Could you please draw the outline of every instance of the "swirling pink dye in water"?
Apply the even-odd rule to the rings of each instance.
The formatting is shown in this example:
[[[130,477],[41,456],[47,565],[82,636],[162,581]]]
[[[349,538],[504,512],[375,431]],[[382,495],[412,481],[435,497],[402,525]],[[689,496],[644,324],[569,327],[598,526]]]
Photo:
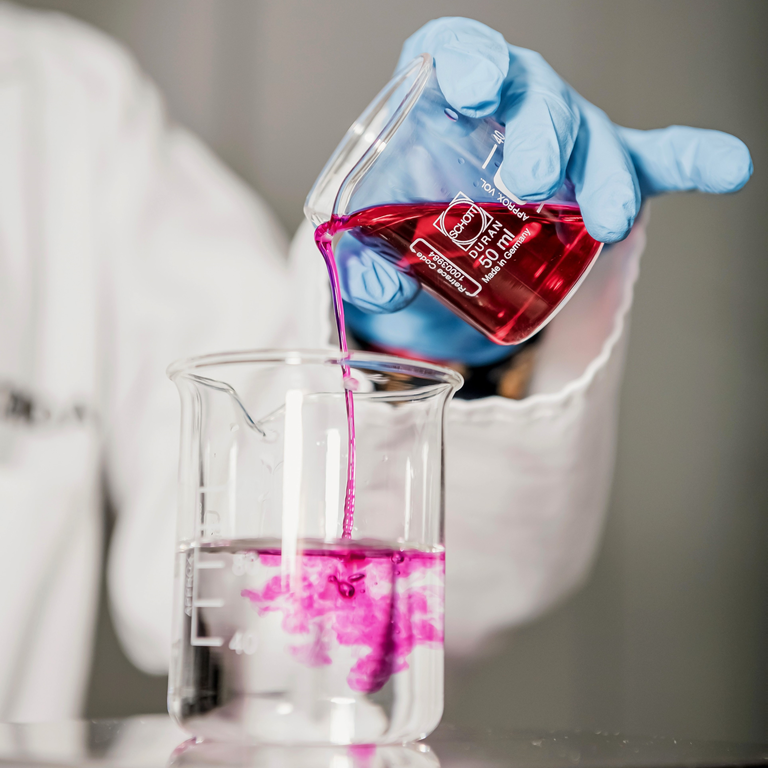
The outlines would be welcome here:
[[[417,644],[438,649],[443,645],[444,585],[444,554],[405,550],[353,548],[355,549],[305,551],[298,556],[296,572],[290,582],[279,573],[269,578],[265,585],[257,590],[245,589],[241,592],[262,615],[272,612],[282,613],[282,629],[289,634],[309,636],[309,641],[288,646],[288,650],[298,661],[312,667],[331,664],[333,644],[358,647],[365,650],[351,668],[347,681],[353,690],[369,693],[379,690],[393,674],[408,668],[407,658]],[[279,568],[282,556],[273,553],[259,553],[259,560],[264,566]]]

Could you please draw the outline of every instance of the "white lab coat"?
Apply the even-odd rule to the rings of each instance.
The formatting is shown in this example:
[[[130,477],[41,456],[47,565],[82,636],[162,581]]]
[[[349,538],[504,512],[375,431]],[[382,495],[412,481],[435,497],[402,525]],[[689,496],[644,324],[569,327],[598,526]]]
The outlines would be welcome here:
[[[103,489],[109,493],[118,518],[107,566],[112,615],[126,652],[139,667],[156,673],[166,670],[169,647],[178,425],[176,390],[163,374],[168,363],[182,356],[231,349],[327,345],[330,336],[327,279],[306,225],[290,247],[265,205],[190,134],[166,124],[158,95],[121,48],[101,34],[70,19],[0,4],[0,379],[25,388],[59,408],[79,402],[96,417],[46,426],[0,423],[0,519],[4,542],[0,566],[0,720],[43,720],[77,716],[82,704],[91,653],[98,583]],[[529,620],[552,605],[584,579],[599,540],[610,486],[628,309],[644,235],[638,226],[627,241],[605,252],[578,294],[551,324],[540,350],[531,396],[521,402],[496,398],[451,404],[447,432],[447,646],[457,652],[470,650],[495,630]]]

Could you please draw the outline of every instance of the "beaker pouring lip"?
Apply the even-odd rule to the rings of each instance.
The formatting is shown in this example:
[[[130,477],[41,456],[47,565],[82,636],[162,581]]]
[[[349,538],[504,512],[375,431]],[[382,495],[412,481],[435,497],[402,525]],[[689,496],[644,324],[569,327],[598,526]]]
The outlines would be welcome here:
[[[180,359],[168,366],[166,373],[172,381],[181,376],[188,375],[207,367],[231,364],[250,363],[280,363],[288,365],[317,364],[327,364],[340,365],[346,362],[352,367],[378,367],[389,372],[396,372],[429,379],[435,382],[448,385],[455,391],[463,385],[464,379],[457,371],[431,363],[412,360],[391,355],[364,351],[353,351],[343,356],[340,350],[328,349],[262,349],[233,351],[201,355]]]

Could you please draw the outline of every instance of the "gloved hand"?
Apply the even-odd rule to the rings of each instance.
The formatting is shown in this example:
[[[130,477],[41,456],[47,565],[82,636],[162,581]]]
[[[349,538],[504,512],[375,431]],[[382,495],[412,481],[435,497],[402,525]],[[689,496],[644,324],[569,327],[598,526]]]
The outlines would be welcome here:
[[[588,232],[600,242],[612,243],[626,238],[645,198],[665,192],[691,190],[722,194],[740,189],[752,174],[752,162],[746,146],[738,139],[723,132],[678,126],[646,131],[620,127],[563,81],[538,53],[507,44],[502,35],[475,20],[445,17],[428,23],[405,42],[398,67],[425,51],[433,56],[441,90],[454,109],[472,118],[492,115],[507,127],[500,178],[514,195],[529,202],[542,201],[554,195],[566,177],[572,181]],[[511,348],[497,346],[430,296],[418,292],[418,285],[373,251],[361,245],[339,263],[349,325],[358,338],[438,360],[459,361],[472,365],[486,365],[509,354]]]

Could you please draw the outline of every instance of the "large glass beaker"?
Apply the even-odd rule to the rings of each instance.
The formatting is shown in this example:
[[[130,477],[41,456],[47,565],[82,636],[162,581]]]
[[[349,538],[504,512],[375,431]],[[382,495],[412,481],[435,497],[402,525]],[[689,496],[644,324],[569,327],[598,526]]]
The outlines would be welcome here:
[[[443,703],[443,413],[446,405],[463,380],[451,370],[380,355],[274,351],[215,355],[181,361],[168,370],[181,395],[182,419],[174,628],[168,709],[182,727],[199,737],[247,742],[361,744],[401,742],[425,736],[439,723]],[[351,537],[341,536],[348,456],[345,391],[353,391],[356,432],[356,499]]]

